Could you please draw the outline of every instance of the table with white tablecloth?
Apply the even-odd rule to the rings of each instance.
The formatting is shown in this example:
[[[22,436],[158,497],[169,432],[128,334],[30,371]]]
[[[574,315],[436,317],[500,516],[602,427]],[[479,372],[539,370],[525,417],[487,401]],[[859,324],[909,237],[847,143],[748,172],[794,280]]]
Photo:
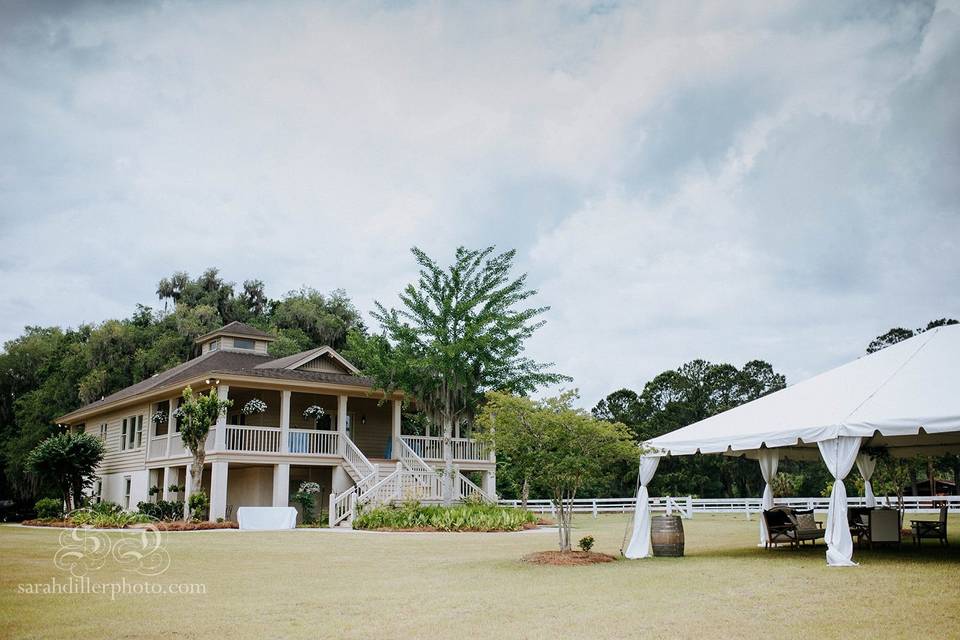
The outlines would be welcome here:
[[[237,521],[241,530],[271,530],[294,529],[296,525],[297,511],[292,507],[240,507],[237,511]]]

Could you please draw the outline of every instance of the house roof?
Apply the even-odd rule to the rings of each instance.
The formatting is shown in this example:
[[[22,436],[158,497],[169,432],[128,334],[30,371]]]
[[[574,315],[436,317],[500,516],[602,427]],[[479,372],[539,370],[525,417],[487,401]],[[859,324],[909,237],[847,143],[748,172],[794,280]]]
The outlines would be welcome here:
[[[225,326],[197,337],[194,343],[199,343],[219,335],[225,335],[258,338],[267,341],[272,341],[276,339],[270,334],[257,328],[245,323],[237,321],[233,321]]]
[[[73,411],[58,418],[57,422],[67,422],[80,416],[88,414],[93,410],[137,397],[182,382],[205,376],[246,376],[267,379],[300,381],[372,388],[372,381],[368,378],[356,375],[297,370],[289,367],[305,359],[310,360],[313,353],[337,353],[327,347],[307,351],[278,359],[262,353],[221,350],[206,353]],[[357,370],[347,363],[352,370]]]
[[[329,346],[324,346],[305,351],[257,365],[257,369],[295,369],[324,355],[329,357],[341,365],[344,369],[353,374],[360,374],[359,370],[351,363]]]

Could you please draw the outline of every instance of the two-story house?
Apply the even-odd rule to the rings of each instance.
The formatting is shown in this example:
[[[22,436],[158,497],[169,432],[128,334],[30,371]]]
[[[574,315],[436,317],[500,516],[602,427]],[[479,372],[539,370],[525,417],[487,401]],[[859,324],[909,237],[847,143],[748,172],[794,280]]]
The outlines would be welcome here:
[[[133,510],[138,502],[161,498],[187,500],[191,492],[189,467],[193,459],[180,440],[176,410],[185,386],[201,393],[215,388],[220,397],[234,402],[207,435],[203,488],[210,498],[210,518],[233,518],[240,506],[289,506],[291,496],[305,480],[320,484],[323,504],[330,511],[330,525],[350,520],[357,505],[396,499],[439,500],[445,480],[442,474],[443,438],[429,432],[418,435],[404,433],[401,395],[386,396],[333,348],[321,347],[279,359],[267,352],[273,337],[260,330],[237,321],[196,339],[197,357],[60,417],[58,423],[100,436],[107,446],[94,494]],[[473,495],[495,500],[495,457],[485,445],[457,433],[451,442],[456,469],[450,481],[455,499]]]

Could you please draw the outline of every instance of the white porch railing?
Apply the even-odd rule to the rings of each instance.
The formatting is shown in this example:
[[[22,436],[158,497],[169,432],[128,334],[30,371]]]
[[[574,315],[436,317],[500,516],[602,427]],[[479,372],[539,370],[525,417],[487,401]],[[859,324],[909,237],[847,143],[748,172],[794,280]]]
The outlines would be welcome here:
[[[451,438],[451,444],[454,460],[472,462],[481,461],[485,462],[490,460],[489,449],[486,444],[469,438]],[[401,440],[406,444],[423,460],[437,461],[443,460],[443,438],[439,437],[417,436],[401,436]]]
[[[487,502],[495,501],[495,498],[492,498],[485,493],[482,488],[474,483],[458,471],[456,471],[455,478],[455,488],[456,494],[461,500],[468,499],[480,499]]]
[[[263,453],[277,453],[280,449],[280,438],[281,432],[279,428],[272,427],[227,425],[224,442],[226,451],[233,451]]]
[[[361,493],[369,489],[377,480],[379,474],[376,466],[371,463],[362,452],[350,438],[344,438],[344,459],[355,475],[354,479],[358,489]]]
[[[337,455],[338,447],[339,433],[335,431],[330,431],[303,429],[289,429],[289,453],[294,454]]]

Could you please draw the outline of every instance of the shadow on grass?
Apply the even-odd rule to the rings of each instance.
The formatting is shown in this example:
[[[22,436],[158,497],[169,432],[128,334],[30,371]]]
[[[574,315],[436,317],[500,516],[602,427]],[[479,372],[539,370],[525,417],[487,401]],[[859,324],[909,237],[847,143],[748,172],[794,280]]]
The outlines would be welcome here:
[[[945,546],[935,543],[925,543],[919,547],[914,545],[909,540],[899,545],[876,545],[872,550],[868,547],[854,547],[854,561],[861,564],[900,564],[906,562],[921,564],[935,564],[949,562],[960,562],[960,545],[956,544]],[[825,562],[826,545],[822,544],[792,548],[785,545],[774,548],[750,547],[699,549],[686,555],[693,558],[761,559],[766,562],[781,563],[793,563],[799,560],[806,561],[815,560]]]

